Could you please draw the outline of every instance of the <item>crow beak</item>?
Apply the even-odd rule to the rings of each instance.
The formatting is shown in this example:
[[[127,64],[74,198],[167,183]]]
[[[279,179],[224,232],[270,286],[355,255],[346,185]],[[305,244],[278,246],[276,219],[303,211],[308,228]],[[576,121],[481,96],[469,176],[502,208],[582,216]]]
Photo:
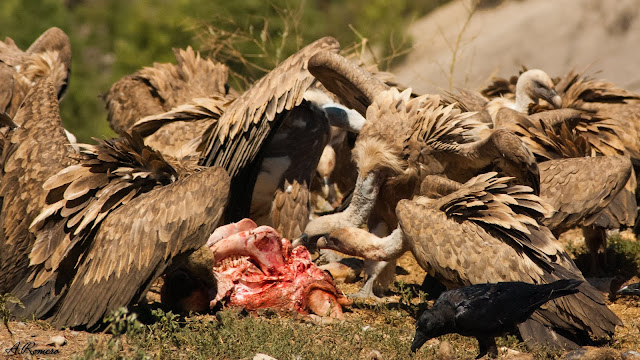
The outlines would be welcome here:
[[[416,333],[412,342],[411,346],[411,350],[414,354],[418,349],[420,349],[425,342],[429,340],[429,337],[427,336],[423,333],[416,329]]]

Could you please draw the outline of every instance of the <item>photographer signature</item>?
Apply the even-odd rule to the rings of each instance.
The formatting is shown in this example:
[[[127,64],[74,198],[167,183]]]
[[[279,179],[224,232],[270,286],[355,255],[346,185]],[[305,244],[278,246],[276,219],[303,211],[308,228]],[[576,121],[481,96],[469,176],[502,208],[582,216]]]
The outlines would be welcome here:
[[[48,355],[59,354],[60,350],[55,348],[47,349],[35,349],[36,343],[32,341],[27,341],[29,342],[22,343],[18,341],[10,348],[5,350],[6,355],[8,356],[25,354],[36,355]]]

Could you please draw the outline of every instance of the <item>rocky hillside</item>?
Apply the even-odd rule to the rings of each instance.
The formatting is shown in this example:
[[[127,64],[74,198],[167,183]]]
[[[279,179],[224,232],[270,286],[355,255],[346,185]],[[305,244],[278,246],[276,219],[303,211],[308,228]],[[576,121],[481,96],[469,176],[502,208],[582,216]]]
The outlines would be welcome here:
[[[409,26],[414,42],[414,48],[403,63],[394,70],[400,82],[422,92],[434,92],[440,89],[449,89],[452,58],[457,41],[457,54],[452,80],[453,87],[463,87],[477,89],[485,85],[491,76],[509,76],[518,72],[522,65],[545,70],[552,76],[564,74],[572,68],[583,69],[588,67],[588,73],[595,77],[609,80],[629,90],[640,91],[640,0],[603,1],[599,0],[500,0],[482,1],[483,5],[475,10],[462,33],[470,13],[470,2],[457,0],[443,6]]]

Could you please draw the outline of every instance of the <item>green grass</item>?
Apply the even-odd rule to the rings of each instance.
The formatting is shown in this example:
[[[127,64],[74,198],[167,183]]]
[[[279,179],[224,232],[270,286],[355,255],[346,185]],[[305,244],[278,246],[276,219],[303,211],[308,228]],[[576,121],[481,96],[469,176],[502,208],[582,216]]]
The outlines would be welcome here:
[[[370,359],[377,352],[385,359],[436,359],[440,341],[447,341],[451,344],[456,356],[463,359],[474,358],[478,350],[475,339],[452,334],[440,337],[431,345],[427,344],[414,355],[410,351],[409,347],[414,334],[414,315],[420,306],[415,298],[409,303],[396,302],[386,303],[374,303],[357,300],[345,321],[326,324],[318,324],[300,316],[288,316],[266,311],[261,316],[231,309],[221,311],[214,315],[202,315],[183,317],[157,310],[153,311],[154,321],[145,326],[125,314],[111,318],[110,329],[129,329],[125,335],[115,335],[109,340],[90,340],[82,356],[76,359],[171,359],[175,358],[196,359],[250,359],[258,353],[264,353],[279,359]],[[497,338],[498,347],[504,346],[523,352],[527,351],[525,345],[514,336]],[[556,358],[559,353],[543,349],[536,349],[533,354],[536,359]],[[395,284],[402,291],[408,291],[405,284]]]

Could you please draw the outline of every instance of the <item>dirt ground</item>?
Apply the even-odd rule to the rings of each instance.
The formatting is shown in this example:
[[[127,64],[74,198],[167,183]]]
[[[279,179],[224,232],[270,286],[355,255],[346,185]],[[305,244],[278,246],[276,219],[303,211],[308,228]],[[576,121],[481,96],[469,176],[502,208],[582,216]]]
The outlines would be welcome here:
[[[111,335],[68,330],[58,330],[51,328],[45,321],[29,321],[23,322],[11,321],[9,325],[14,336],[9,335],[4,325],[0,329],[0,347],[8,359],[35,358],[67,359],[76,356],[82,356],[90,341],[96,343],[105,342]],[[622,359],[621,354],[625,353],[625,359],[632,359],[633,353],[628,351],[640,351],[640,298],[619,298],[609,304],[610,308],[623,320],[626,326],[618,328],[614,339],[610,347],[589,350],[600,352],[589,355],[594,359],[606,358],[617,359]],[[422,283],[425,273],[419,266],[411,255],[407,253],[397,263],[398,274],[395,281],[401,281],[409,286],[417,286]],[[380,326],[380,318],[372,309],[353,306],[347,314],[346,321],[360,321],[373,325]],[[342,284],[338,286],[347,294],[357,292],[362,284],[362,280],[349,284]],[[579,232],[569,232],[561,239],[565,242],[577,242],[581,241]],[[522,358],[526,354],[510,351],[506,358]],[[456,346],[474,347],[474,342],[459,343],[453,342],[454,350]],[[56,336],[62,336],[66,342],[62,345],[53,345]],[[445,346],[438,340],[432,340],[427,346]],[[405,326],[412,327],[414,319],[407,315]],[[400,295],[391,295],[390,302],[398,302]],[[209,316],[213,322],[216,315],[204,315],[205,319]],[[30,351],[41,351],[32,355]],[[502,349],[503,354],[508,350]]]

